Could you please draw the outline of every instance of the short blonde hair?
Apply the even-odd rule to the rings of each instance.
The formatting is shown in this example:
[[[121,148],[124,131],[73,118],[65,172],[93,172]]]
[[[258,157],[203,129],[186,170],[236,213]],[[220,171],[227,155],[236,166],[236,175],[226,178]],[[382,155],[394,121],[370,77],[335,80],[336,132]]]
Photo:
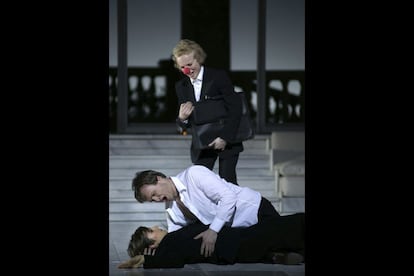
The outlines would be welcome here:
[[[172,58],[174,62],[176,67],[180,69],[177,64],[176,61],[177,58],[185,54],[189,54],[194,53],[194,58],[201,64],[203,64],[207,56],[207,55],[203,49],[199,44],[194,41],[187,39],[181,39],[176,45],[173,49],[172,52]]]

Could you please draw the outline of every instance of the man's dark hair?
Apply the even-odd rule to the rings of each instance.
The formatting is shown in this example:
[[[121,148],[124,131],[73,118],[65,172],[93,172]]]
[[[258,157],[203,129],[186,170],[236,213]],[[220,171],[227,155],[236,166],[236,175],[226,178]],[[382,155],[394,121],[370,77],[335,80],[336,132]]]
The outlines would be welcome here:
[[[156,171],[150,170],[145,170],[147,171],[138,172],[135,177],[132,181],[132,189],[134,192],[134,196],[137,201],[141,203],[145,202],[145,198],[143,198],[140,189],[145,185],[153,185],[157,184],[157,176],[159,176],[165,178],[167,177],[162,173]]]
[[[143,255],[143,250],[156,242],[152,239],[148,239],[147,234],[147,233],[151,233],[153,231],[152,229],[147,227],[141,226],[142,227],[138,227],[132,236],[127,250],[128,254],[131,258],[137,255]]]

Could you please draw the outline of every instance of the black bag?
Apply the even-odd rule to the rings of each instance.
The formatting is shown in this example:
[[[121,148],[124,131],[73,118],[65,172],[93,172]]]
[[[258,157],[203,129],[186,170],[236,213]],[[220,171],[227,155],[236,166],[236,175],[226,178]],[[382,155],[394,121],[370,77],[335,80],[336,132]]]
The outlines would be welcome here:
[[[197,125],[201,125],[214,122],[217,122],[223,119],[227,116],[227,111],[224,104],[224,101],[222,100],[223,96],[217,96],[215,97],[210,97],[205,100],[194,103],[194,109],[192,114],[193,118],[193,123]]]
[[[212,142],[217,137],[218,137],[221,130],[224,126],[224,122],[227,115],[227,111],[224,104],[223,96],[218,96],[214,97],[210,97],[203,101],[196,102],[194,105],[195,107],[193,111],[193,121],[192,125],[193,131],[196,137],[193,142],[196,148],[203,149],[208,148],[208,144]],[[248,140],[254,138],[254,129],[249,110],[246,98],[243,92],[238,92],[237,94],[241,98],[242,106],[242,113],[239,126],[238,131],[233,141],[226,141],[230,143],[236,143]]]

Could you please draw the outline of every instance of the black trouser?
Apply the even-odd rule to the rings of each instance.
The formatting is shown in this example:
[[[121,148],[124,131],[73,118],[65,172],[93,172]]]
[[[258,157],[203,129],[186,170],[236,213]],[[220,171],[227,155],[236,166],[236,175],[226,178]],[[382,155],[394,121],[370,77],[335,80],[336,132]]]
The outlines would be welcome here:
[[[219,173],[220,177],[224,178],[228,182],[238,185],[237,180],[236,167],[239,157],[239,153],[236,154],[232,155],[225,158],[219,158]],[[215,162],[219,155],[213,150],[208,151],[204,151],[194,163],[196,165],[202,165],[212,170],[213,170]]]
[[[263,197],[262,197],[258,212],[258,221],[260,222],[270,217],[276,217],[280,216],[280,215],[274,207],[270,201]]]
[[[242,238],[238,252],[237,262],[268,262],[267,255],[270,252],[296,252],[300,254],[305,258],[305,213],[295,213],[297,214],[286,215],[275,217],[274,215],[272,219],[267,219],[250,227],[246,228],[247,230],[242,233]]]

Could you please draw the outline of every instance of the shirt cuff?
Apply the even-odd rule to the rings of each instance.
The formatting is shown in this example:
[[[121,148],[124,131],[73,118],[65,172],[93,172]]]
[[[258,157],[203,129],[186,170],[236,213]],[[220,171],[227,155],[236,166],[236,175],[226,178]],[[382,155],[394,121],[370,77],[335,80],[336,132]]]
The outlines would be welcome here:
[[[225,221],[220,219],[216,217],[210,225],[209,228],[218,233],[224,225],[225,223]]]

